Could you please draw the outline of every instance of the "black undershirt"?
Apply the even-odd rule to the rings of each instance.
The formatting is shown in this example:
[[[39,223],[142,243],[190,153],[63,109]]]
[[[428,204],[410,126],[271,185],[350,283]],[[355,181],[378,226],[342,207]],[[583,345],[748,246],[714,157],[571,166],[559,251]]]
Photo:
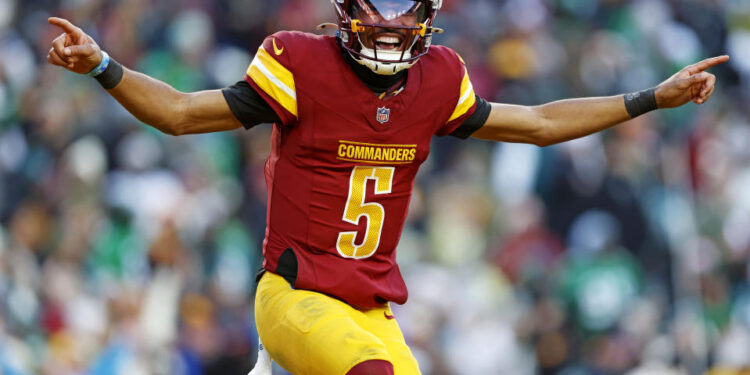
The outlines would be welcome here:
[[[243,80],[221,90],[231,110],[238,120],[248,129],[263,123],[281,123],[280,118],[260,94],[255,91],[252,86]],[[343,57],[363,83],[375,93],[382,93],[407,78],[408,70],[389,76],[376,74],[366,67],[358,63],[349,55],[342,51]],[[462,139],[466,139],[483,126],[489,116],[491,108],[490,103],[476,95],[476,111],[449,135]]]

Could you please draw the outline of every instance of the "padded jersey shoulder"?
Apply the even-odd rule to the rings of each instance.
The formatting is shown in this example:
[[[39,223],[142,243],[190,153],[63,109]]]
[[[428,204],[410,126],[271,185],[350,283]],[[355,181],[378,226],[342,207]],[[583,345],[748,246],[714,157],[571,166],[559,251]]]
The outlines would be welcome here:
[[[420,63],[422,63],[427,73],[440,78],[439,80],[446,84],[460,85],[465,73],[463,60],[454,50],[448,47],[440,45],[433,45],[427,54],[420,59]]]
[[[325,50],[330,49],[332,45],[335,46],[335,38],[330,36],[325,36],[297,31],[280,31],[266,37],[261,47],[266,51],[270,53],[276,60],[287,68],[291,69],[302,64],[311,64],[311,58],[318,56]]]

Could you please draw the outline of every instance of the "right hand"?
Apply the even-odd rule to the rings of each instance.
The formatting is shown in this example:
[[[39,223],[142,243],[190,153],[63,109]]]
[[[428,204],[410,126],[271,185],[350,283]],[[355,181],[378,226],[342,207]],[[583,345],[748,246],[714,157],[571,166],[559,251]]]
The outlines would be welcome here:
[[[73,72],[81,74],[86,74],[98,66],[103,58],[100,48],[92,38],[66,19],[51,17],[48,20],[49,23],[62,29],[64,32],[52,41],[52,45],[47,56],[47,60],[50,64],[61,66]]]
[[[662,83],[657,86],[655,92],[655,98],[659,108],[672,108],[680,106],[692,100],[696,104],[702,104],[710,98],[715,89],[716,77],[712,74],[705,71],[714,66],[727,62],[730,58],[727,54],[706,59],[694,64],[687,66]]]

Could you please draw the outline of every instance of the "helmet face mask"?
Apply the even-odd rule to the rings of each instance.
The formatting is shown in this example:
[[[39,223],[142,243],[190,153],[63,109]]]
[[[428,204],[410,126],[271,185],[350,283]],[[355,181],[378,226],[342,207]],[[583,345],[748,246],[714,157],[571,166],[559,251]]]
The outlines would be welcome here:
[[[413,66],[420,57],[427,53],[434,32],[443,32],[431,26],[442,0],[331,0],[337,10],[339,33],[342,47],[349,52],[356,61],[379,74],[391,75]]]

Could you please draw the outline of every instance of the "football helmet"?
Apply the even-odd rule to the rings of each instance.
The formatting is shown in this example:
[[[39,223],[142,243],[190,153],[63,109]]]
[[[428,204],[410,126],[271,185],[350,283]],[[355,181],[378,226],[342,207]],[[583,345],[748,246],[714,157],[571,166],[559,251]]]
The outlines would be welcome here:
[[[377,74],[393,75],[414,65],[418,59],[427,53],[432,41],[432,33],[441,33],[443,30],[432,26],[435,17],[442,4],[442,0],[331,0],[337,13],[338,23],[338,34],[342,47],[359,63],[367,67]]]

